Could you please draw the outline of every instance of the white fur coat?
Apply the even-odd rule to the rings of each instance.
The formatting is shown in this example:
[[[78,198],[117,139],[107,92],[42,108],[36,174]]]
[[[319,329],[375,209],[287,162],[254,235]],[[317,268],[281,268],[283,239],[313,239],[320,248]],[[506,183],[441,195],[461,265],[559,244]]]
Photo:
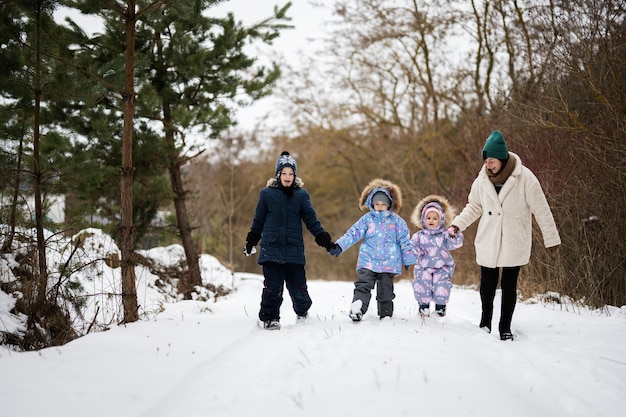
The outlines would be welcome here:
[[[510,151],[510,155],[516,159],[516,166],[499,193],[496,193],[494,185],[490,182],[484,167],[472,184],[467,205],[451,223],[463,231],[480,218],[475,240],[476,260],[478,265],[492,268],[501,267],[521,266],[527,264],[530,259],[532,240],[532,217],[534,216],[542,234],[545,247],[560,246],[561,240],[553,216],[538,179],[527,167],[523,166],[520,157]]]

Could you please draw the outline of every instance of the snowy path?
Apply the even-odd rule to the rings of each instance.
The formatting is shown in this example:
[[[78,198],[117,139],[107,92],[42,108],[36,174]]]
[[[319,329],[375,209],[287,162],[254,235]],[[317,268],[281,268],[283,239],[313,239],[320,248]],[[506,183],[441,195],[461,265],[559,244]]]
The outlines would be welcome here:
[[[412,416],[430,414],[453,416],[618,416],[626,409],[626,312],[618,310],[611,318],[594,312],[569,312],[543,305],[519,303],[513,323],[517,341],[501,342],[496,334],[486,334],[476,327],[480,309],[477,291],[455,287],[446,319],[419,320],[408,280],[397,283],[394,319],[381,321],[376,317],[375,301],[361,323],[353,323],[345,314],[353,293],[351,282],[309,282],[314,305],[307,323],[297,323],[288,298],[283,305],[282,330],[269,332],[259,328],[256,319],[262,283],[257,279],[243,280],[236,292],[210,306],[189,301],[170,305],[154,321],[142,322],[85,337],[62,347],[21,354],[0,351],[0,415],[14,417],[44,414],[50,416],[211,417],[374,416]]]

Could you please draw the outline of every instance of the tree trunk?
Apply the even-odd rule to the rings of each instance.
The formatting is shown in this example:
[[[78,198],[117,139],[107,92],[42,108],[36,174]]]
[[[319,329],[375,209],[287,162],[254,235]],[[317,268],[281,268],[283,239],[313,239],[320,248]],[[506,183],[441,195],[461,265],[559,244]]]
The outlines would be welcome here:
[[[136,9],[135,0],[126,0],[127,7],[125,16],[126,32],[125,73],[125,80],[123,98],[123,117],[122,164],[120,173],[121,181],[120,237],[122,287],[122,300],[124,312],[124,323],[138,321],[138,309],[135,272],[133,230],[133,195],[132,191],[133,181],[132,145],[133,137],[134,99],[135,37]]]
[[[38,265],[37,305],[41,307],[44,305],[46,299],[47,281],[46,249],[43,228],[43,209],[41,187],[42,189],[42,176],[40,166],[39,144],[40,138],[39,124],[40,122],[40,108],[41,92],[37,91],[35,96],[34,123],[33,147],[34,181],[35,224],[37,239]]]
[[[12,202],[9,211],[8,219],[9,233],[5,237],[1,252],[8,253],[12,251],[12,246],[15,235],[16,226],[17,204],[19,198],[21,183],[22,167],[23,145],[24,136],[22,131],[20,136],[17,159],[17,164],[13,178],[13,191]]]
[[[169,102],[163,102],[163,122],[169,158],[169,172],[171,185],[174,196],[174,203],[176,214],[177,226],[186,257],[187,267],[186,273],[182,275],[179,281],[178,288],[179,294],[183,294],[186,299],[190,299],[195,286],[201,286],[202,282],[199,264],[198,254],[192,238],[192,229],[190,225],[186,207],[186,192],[183,184],[179,159],[177,150],[174,130],[172,127],[172,116]]]
[[[43,209],[41,188],[42,186],[42,179],[39,150],[40,134],[41,96],[42,95],[41,76],[41,44],[40,40],[41,8],[39,3],[36,12],[36,43],[35,48],[36,58],[34,80],[35,105],[34,112],[33,141],[33,162],[35,217],[37,241],[38,264],[35,308],[40,311],[44,306],[46,301],[47,281],[46,249],[43,228]]]
[[[192,238],[192,230],[189,221],[186,208],[186,193],[184,188],[179,164],[173,161],[169,168],[171,184],[174,195],[174,203],[176,212],[177,224],[187,261],[188,270],[186,274],[182,276],[179,282],[178,291],[186,296],[184,297],[188,299],[195,286],[203,285],[200,272],[198,254]]]

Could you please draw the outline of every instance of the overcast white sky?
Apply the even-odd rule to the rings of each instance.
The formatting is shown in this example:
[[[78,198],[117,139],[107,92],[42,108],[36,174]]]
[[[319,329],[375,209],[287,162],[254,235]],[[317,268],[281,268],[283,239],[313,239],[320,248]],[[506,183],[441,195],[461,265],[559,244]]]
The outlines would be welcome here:
[[[325,30],[325,22],[330,19],[330,12],[333,0],[293,0],[287,15],[293,19],[290,23],[294,28],[283,32],[277,40],[270,46],[265,46],[259,50],[259,55],[289,66],[298,67],[303,56],[312,54],[317,41],[321,40]],[[216,14],[232,12],[237,20],[241,20],[246,24],[254,23],[272,15],[275,6],[283,7],[288,1],[266,0],[230,0],[211,9],[211,14]],[[239,127],[245,130],[253,130],[257,123],[276,106],[276,99],[269,97],[257,102],[249,108],[240,109],[238,113]],[[266,120],[263,124],[266,129],[275,123],[281,123],[280,118],[277,114],[273,114],[270,120]]]
[[[291,24],[295,28],[284,32],[275,42],[272,48],[282,54],[296,58],[301,49],[308,49],[309,42],[317,37],[323,30],[323,20],[329,16],[329,7],[333,4],[332,0],[321,1],[301,0],[293,0],[287,15],[292,18]],[[212,15],[218,15],[232,12],[236,18],[247,24],[252,24],[272,15],[275,6],[282,7],[289,1],[285,0],[230,0],[211,8],[208,13]]]

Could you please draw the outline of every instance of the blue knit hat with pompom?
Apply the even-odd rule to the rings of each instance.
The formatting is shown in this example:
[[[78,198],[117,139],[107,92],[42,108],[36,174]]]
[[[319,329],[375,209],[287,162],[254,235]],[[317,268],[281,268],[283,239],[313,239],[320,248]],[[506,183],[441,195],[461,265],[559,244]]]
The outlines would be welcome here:
[[[276,162],[276,169],[275,171],[277,175],[281,172],[284,167],[288,167],[292,168],[295,176],[297,169],[297,165],[296,161],[287,151],[283,151],[279,157]]]

